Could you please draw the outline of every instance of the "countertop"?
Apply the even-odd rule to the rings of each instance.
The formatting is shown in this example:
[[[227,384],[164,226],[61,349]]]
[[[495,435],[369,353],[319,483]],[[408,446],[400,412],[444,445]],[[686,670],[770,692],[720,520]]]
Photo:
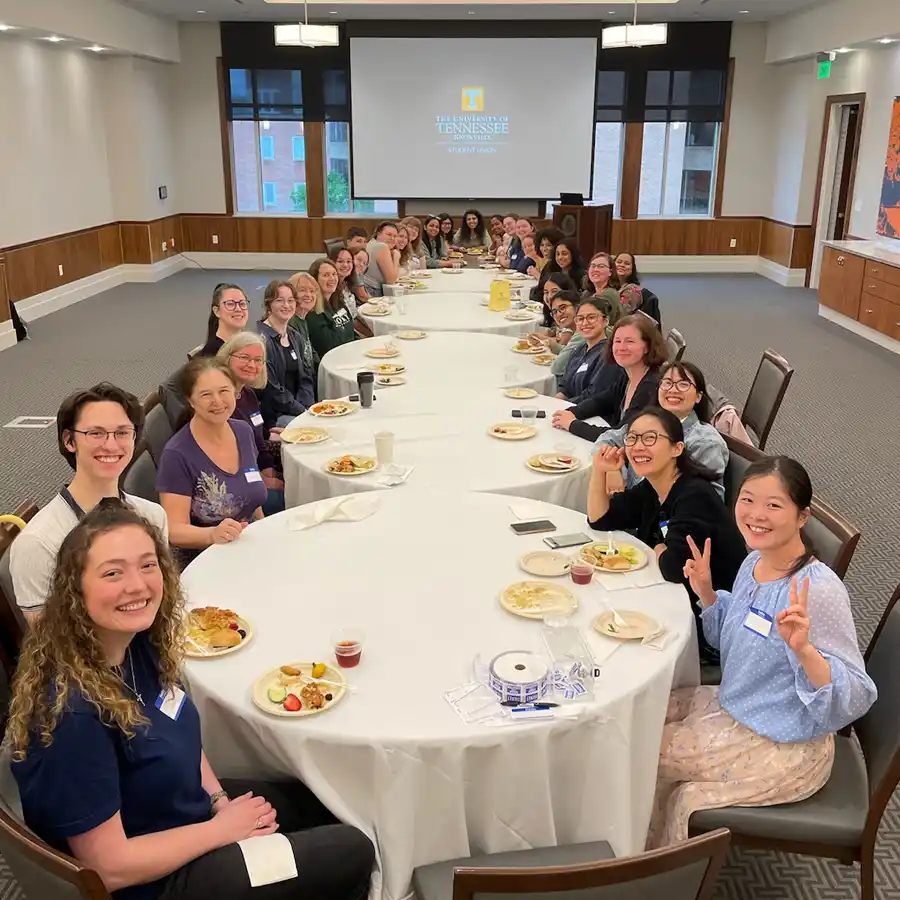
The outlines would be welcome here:
[[[883,239],[879,241],[855,240],[844,240],[840,241],[828,240],[822,242],[824,246],[846,252],[888,265],[900,267],[900,240]]]

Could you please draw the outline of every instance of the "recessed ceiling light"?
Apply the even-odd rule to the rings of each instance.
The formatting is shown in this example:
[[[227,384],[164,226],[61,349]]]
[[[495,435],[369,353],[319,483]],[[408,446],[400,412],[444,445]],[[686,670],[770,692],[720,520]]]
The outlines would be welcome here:
[[[85,49],[91,52],[98,53],[102,52],[106,49],[99,45],[95,45],[85,48]]]
[[[749,14],[749,10],[744,9],[739,11],[739,14]]]
[[[12,26],[0,23],[0,32],[4,32],[7,31],[12,30]]]
[[[206,10],[197,10],[197,14],[206,14]]]
[[[43,39],[53,43],[58,43],[64,41],[64,38],[54,35],[50,35]]]
[[[845,47],[839,47],[841,48],[837,48],[834,52],[842,54],[851,53],[853,48]]]
[[[475,11],[470,11],[472,10],[468,11],[468,15],[472,16],[475,15]]]
[[[331,15],[338,15],[338,11],[334,10],[332,10],[328,12]]]
[[[875,41],[878,43],[887,45],[895,42],[895,39],[891,38],[882,38]]]

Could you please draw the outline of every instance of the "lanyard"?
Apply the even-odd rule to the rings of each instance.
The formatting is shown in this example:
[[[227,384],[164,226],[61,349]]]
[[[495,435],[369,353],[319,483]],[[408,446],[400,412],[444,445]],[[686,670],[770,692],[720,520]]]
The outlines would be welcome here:
[[[63,499],[75,515],[79,522],[86,516],[85,512],[70,493],[68,485],[59,492],[59,496]],[[121,501],[125,503],[125,497],[124,493],[120,491],[118,495]]]

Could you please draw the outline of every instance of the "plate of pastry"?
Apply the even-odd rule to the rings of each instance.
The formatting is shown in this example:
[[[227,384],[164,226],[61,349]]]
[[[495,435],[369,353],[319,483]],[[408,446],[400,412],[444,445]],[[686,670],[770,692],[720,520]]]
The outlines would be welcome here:
[[[534,356],[532,362],[537,365],[542,366],[550,366],[556,358],[553,353],[541,353]]]
[[[241,648],[253,638],[253,631],[249,622],[232,610],[210,606],[190,609],[185,612],[185,639],[184,652],[187,657],[198,659],[206,659],[230,654]]]
[[[304,662],[286,664],[268,672],[253,683],[252,698],[255,705],[263,711],[271,715],[290,718],[300,718],[327,712],[347,695],[347,680],[339,668],[323,662]]]

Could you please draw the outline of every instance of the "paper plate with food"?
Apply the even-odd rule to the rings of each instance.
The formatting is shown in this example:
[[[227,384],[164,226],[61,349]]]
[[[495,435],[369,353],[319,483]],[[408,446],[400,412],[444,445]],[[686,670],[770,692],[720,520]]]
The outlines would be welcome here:
[[[280,435],[280,440],[285,443],[296,444],[312,444],[321,442],[329,439],[329,434],[325,429],[313,427],[288,427],[283,430]]]
[[[577,609],[577,600],[571,592],[562,586],[538,581],[520,581],[509,586],[500,594],[500,603],[503,608],[514,614],[525,618],[539,619],[550,612],[570,613]]]
[[[541,353],[534,356],[532,362],[537,365],[544,366],[550,366],[556,358],[553,353]]]
[[[373,471],[377,468],[377,462],[373,457],[347,454],[327,462],[324,467],[325,471],[331,474],[343,476],[352,476],[363,475]]]
[[[314,404],[309,411],[314,415],[320,417],[338,417],[350,414],[355,411],[355,406],[349,402],[337,400],[339,401],[325,401]]]
[[[365,352],[365,356],[372,358],[393,358],[400,355],[400,350],[394,346],[388,345],[374,348]]]
[[[375,381],[376,384],[380,386],[398,386],[406,383],[406,378],[401,375],[377,375]]]
[[[580,460],[567,454],[555,453],[546,453],[533,456],[526,461],[526,465],[532,470],[544,473],[555,474],[562,474],[576,470],[580,465]]]
[[[482,255],[484,252],[485,248],[481,247],[473,247],[468,249],[468,253],[475,256]]]
[[[615,615],[610,609],[596,616],[591,624],[594,630],[605,636],[624,641],[641,640],[651,637],[660,631],[660,625],[651,617],[638,611],[621,609],[616,608]]]
[[[450,251],[447,256],[452,259],[460,259],[464,257],[464,253],[457,251]]]
[[[526,338],[521,338],[512,347],[513,352],[533,355],[544,353],[545,349],[544,345],[538,341]]]
[[[480,268],[484,270],[492,271],[496,271],[500,269],[499,265],[495,263],[490,263],[486,262],[481,264]]]
[[[530,399],[536,397],[538,393],[537,391],[531,388],[517,387],[508,388],[503,391],[504,395],[513,399]]]
[[[625,573],[638,570],[647,565],[648,559],[646,553],[636,546],[625,542],[613,541],[613,552],[609,552],[609,542],[595,542],[582,546],[579,551],[580,557],[599,571],[614,573]]]
[[[227,655],[239,649],[251,640],[253,636],[252,628],[248,622],[232,610],[215,607],[203,607],[187,610],[185,614],[185,655],[190,658],[203,659]]]
[[[391,314],[392,310],[390,304],[383,302],[370,302],[362,304],[359,308],[359,312],[364,315],[376,317],[383,317]]]
[[[514,270],[508,273],[503,272],[503,280],[514,281],[522,281],[526,280],[528,276],[524,274]]]
[[[427,333],[423,331],[413,330],[397,331],[394,336],[399,339],[404,340],[420,340],[427,337]]]
[[[519,560],[519,565],[522,569],[530,574],[542,577],[558,577],[568,574],[571,568],[572,560],[569,556],[558,551],[546,550],[539,550],[524,554]]]
[[[347,695],[347,681],[340,669],[323,662],[293,662],[268,672],[255,682],[252,689],[252,698],[255,705],[265,712],[276,716],[298,718],[326,712]]]
[[[534,314],[530,311],[525,309],[512,309],[505,314],[504,318],[511,321],[529,321],[534,318]]]
[[[535,436],[538,432],[535,427],[513,422],[504,422],[494,424],[489,428],[488,433],[493,437],[503,440],[524,440]]]
[[[401,364],[386,363],[371,367],[371,369],[375,374],[384,375],[396,375],[405,371],[405,365]]]

